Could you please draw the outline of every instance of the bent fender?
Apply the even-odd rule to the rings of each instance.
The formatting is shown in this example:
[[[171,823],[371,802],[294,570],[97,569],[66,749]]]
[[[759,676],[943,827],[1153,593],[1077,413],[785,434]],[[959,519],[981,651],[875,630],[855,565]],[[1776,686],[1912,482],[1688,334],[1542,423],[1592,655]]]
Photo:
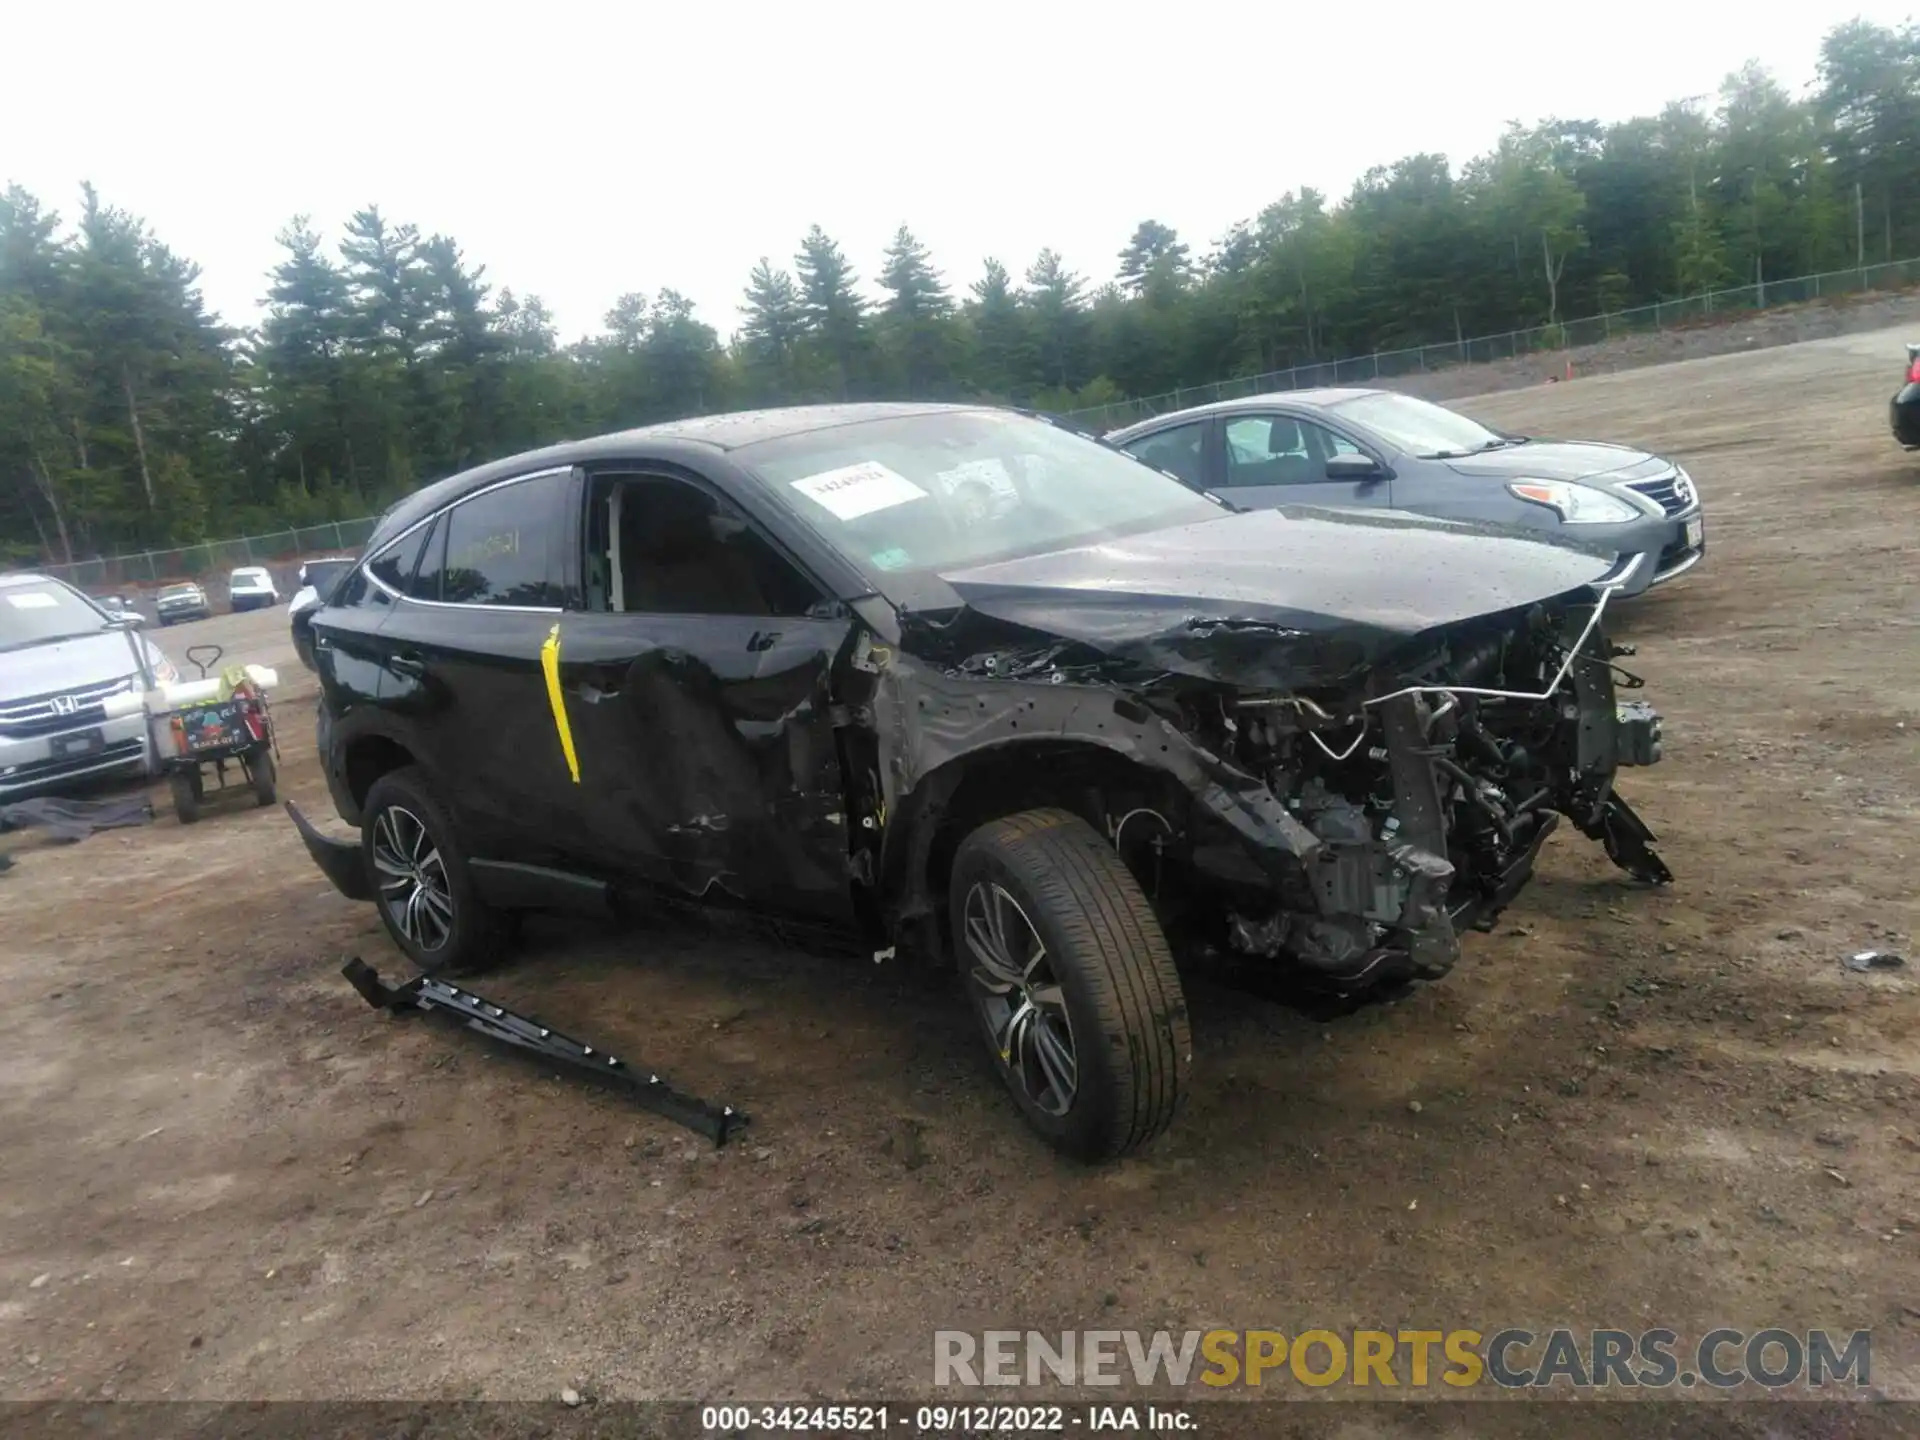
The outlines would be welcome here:
[[[286,801],[285,808],[315,864],[342,895],[351,900],[370,902],[376,898],[367,876],[361,848],[357,842],[335,839],[323,834],[306,819],[292,801]]]

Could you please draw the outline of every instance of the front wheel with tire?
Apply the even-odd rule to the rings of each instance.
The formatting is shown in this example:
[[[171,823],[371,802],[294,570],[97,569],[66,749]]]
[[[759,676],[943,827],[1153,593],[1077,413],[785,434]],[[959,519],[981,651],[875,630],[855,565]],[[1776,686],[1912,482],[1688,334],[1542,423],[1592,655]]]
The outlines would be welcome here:
[[[950,875],[949,925],[958,964],[998,1068],[1027,1122],[1060,1152],[1081,1160],[1110,1159],[1141,1147],[1167,1128],[1180,1104],[1192,1062],[1186,1004],[1167,941],[1144,893],[1113,848],[1082,818],[1063,810],[1041,808],[981,825],[959,846]]]
[[[476,894],[456,827],[415,766],[383,774],[370,787],[363,808],[362,851],[380,916],[395,944],[425,973],[458,973],[482,968],[498,956],[506,929],[500,914],[482,905]]]
[[[270,749],[263,745],[249,757],[247,765],[248,773],[258,806],[263,808],[273,806],[277,796],[277,768]]]

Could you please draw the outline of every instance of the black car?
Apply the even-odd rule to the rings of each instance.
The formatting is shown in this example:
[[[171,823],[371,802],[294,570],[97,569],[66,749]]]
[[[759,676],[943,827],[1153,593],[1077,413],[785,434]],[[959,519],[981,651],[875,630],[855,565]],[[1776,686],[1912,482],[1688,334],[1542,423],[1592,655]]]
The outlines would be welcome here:
[[[1644,703],[1616,703],[1616,656],[1599,622],[1623,567],[1606,554],[1442,520],[1287,510],[1238,513],[1117,451],[1036,418],[987,408],[863,404],[705,417],[562,446],[489,465],[430,486],[393,509],[311,624],[322,691],[319,740],[333,803],[360,840],[331,840],[293,812],[312,857],[346,896],[375,902],[394,942],[422,969],[472,965],[498,954],[510,911],[547,908],[625,915],[648,890],[854,928],[876,956],[955,956],[992,1055],[1028,1121],[1057,1148],[1085,1158],[1126,1152],[1166,1126],[1188,1081],[1191,1042],[1175,953],[1231,952],[1343,994],[1440,976],[1527,882],[1540,849],[1563,815],[1638,878],[1666,881],[1649,832],[1614,789],[1616,768],[1656,760],[1660,724]]]
[[[1920,344],[1908,343],[1907,348],[1907,368],[1905,384],[1890,402],[1891,428],[1896,441],[1908,450],[1920,449]]]
[[[1634,559],[1620,587],[1629,596],[1676,578],[1696,566],[1705,554],[1704,511],[1688,472],[1669,459],[1610,443],[1551,441],[1505,433],[1431,402],[1387,390],[1327,389],[1275,393],[1222,402],[1156,417],[1112,433],[1108,440],[1193,486],[1215,492],[1238,506],[1301,505],[1385,509],[1546,531]]]
[[[323,603],[339,579],[357,564],[356,557],[323,557],[307,561],[300,566],[296,578],[296,590],[288,606],[290,634],[297,655],[303,665],[310,670],[315,668],[311,642],[310,624],[312,615]]]

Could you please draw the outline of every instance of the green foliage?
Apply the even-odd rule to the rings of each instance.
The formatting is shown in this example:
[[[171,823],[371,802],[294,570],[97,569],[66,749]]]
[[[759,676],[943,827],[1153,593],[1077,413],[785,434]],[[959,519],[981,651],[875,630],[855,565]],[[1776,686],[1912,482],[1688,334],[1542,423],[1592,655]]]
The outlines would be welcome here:
[[[952,287],[909,226],[895,230],[869,291],[836,240],[812,226],[786,269],[763,257],[748,275],[730,343],[670,287],[621,295],[592,336],[564,345],[539,298],[492,285],[455,242],[365,207],[330,238],[305,215],[283,228],[257,327],[236,334],[204,309],[195,268],[87,186],[70,225],[17,186],[0,196],[0,558],[53,561],[353,519],[378,511],[411,487],[476,463],[567,437],[737,406],[894,397],[981,398],[1064,412],[1388,349],[1539,327],[1554,335],[1571,318],[1920,253],[1920,27],[1851,20],[1826,35],[1815,94],[1802,102],[1753,64],[1727,77],[1713,105],[1680,104],[1614,125],[1568,118],[1509,128],[1487,153],[1456,169],[1440,154],[1415,154],[1368,171],[1339,202],[1308,189],[1287,192],[1201,250],[1160,219],[1143,219],[1118,254],[1112,284],[1076,273],[1050,248],[1019,267],[989,259],[970,285]]]

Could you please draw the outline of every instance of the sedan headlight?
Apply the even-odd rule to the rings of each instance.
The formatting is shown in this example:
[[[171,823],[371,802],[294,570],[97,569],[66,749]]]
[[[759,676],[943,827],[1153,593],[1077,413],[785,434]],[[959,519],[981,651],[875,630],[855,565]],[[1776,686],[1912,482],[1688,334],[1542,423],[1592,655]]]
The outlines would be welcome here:
[[[1509,488],[1516,497],[1554,509],[1563,522],[1569,524],[1618,524],[1644,518],[1643,512],[1621,498],[1599,489],[1556,481],[1530,480],[1510,483]]]

